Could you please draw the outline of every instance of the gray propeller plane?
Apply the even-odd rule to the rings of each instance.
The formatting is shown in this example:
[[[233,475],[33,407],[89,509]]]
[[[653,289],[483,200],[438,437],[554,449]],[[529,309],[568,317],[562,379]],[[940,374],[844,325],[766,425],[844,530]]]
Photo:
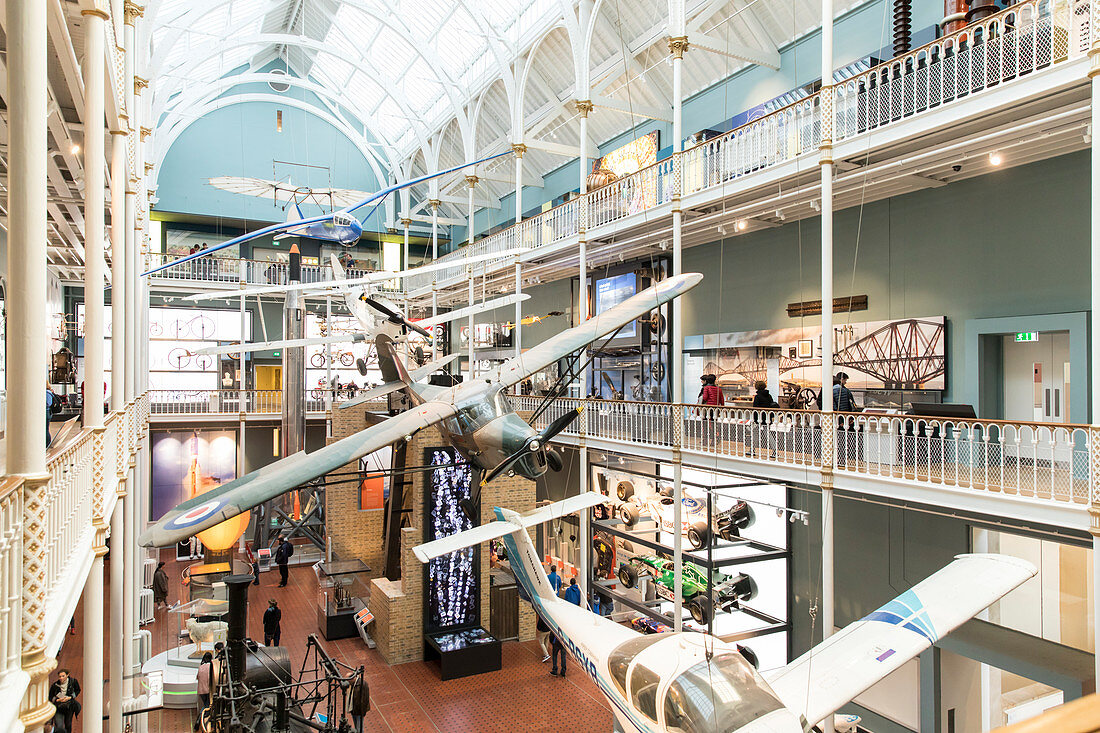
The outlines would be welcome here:
[[[504,391],[561,359],[581,354],[581,350],[638,319],[696,286],[704,277],[697,273],[686,273],[662,281],[582,323],[551,338],[497,367],[493,372],[449,388],[418,382],[397,356],[392,339],[383,333],[375,339],[386,388],[403,389],[412,403],[411,409],[315,451],[291,455],[180,504],[143,533],[138,541],[144,546],[169,546],[399,440],[410,438],[417,430],[438,424],[445,438],[473,464],[485,472],[482,486],[506,470],[535,480],[549,469],[561,469],[561,460],[550,448],[550,440],[579,416],[580,409],[568,412],[539,432],[514,412]]]

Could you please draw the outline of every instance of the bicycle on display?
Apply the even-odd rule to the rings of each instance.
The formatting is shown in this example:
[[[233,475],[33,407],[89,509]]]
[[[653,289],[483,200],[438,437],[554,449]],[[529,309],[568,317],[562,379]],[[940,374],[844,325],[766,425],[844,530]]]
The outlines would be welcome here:
[[[355,358],[354,353],[347,351],[341,351],[333,354],[333,363],[338,363],[345,367],[351,367],[355,362]],[[322,351],[313,354],[310,358],[310,366],[316,368],[324,368],[328,360],[328,356],[326,352]]]
[[[177,370],[183,370],[194,364],[195,369],[202,371],[207,371],[214,365],[214,358],[210,355],[205,354],[193,355],[187,350],[180,347],[176,347],[169,352],[167,359],[170,365]]]

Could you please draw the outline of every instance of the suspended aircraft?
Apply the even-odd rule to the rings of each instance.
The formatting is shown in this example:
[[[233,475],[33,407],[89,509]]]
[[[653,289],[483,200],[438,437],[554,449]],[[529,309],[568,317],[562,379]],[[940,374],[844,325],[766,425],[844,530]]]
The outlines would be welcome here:
[[[885,605],[841,630],[785,666],[760,674],[735,645],[698,631],[644,635],[556,596],[526,528],[579,511],[588,511],[607,498],[590,491],[521,515],[505,508],[495,507],[495,521],[413,548],[413,553],[423,562],[494,539],[501,539],[523,595],[610,702],[618,731],[644,733],[804,733],[936,641],[1036,574],[1036,568],[1026,561],[999,554],[959,555],[955,560]]]
[[[420,429],[437,425],[444,437],[474,465],[485,471],[482,486],[503,472],[515,472],[533,480],[552,468],[561,470],[561,460],[548,443],[580,414],[580,409],[570,410],[539,432],[514,412],[504,390],[562,359],[571,358],[571,365],[560,377],[557,387],[564,390],[587,346],[618,330],[696,286],[704,277],[697,273],[686,273],[666,279],[503,363],[490,373],[449,388],[418,382],[397,356],[392,338],[382,333],[375,339],[385,392],[403,390],[412,404],[410,409],[313,452],[293,454],[177,506],[141,535],[139,542],[145,546],[169,546],[401,439],[407,440]]]
[[[263,236],[293,233],[309,236],[308,231],[320,231],[320,238],[349,245],[358,242],[363,230],[363,224],[353,212],[373,204],[363,221],[369,219],[389,194],[414,185],[486,162],[513,153],[505,151],[441,171],[392,185],[330,213],[267,226],[202,250],[159,265],[143,273],[147,276],[163,270]]]
[[[522,249],[467,257],[458,262],[452,261],[436,263],[409,270],[376,272],[359,278],[349,279],[337,256],[330,255],[334,277],[332,281],[263,286],[232,291],[214,291],[187,296],[182,299],[196,302],[295,292],[308,296],[331,294],[341,296],[346,307],[359,324],[362,332],[287,340],[256,342],[249,344],[234,344],[198,349],[193,354],[229,354],[325,344],[372,342],[376,336],[383,333],[398,341],[402,339],[406,330],[416,332],[429,339],[433,338],[432,327],[527,300],[529,294],[512,294],[429,318],[418,320],[409,319],[399,306],[371,288],[411,273],[431,272],[519,254]]]

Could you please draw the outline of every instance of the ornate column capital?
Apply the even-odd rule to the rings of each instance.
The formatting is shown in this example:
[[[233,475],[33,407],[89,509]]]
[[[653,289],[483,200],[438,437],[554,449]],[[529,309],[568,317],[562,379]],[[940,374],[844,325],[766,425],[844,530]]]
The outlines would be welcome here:
[[[594,107],[594,105],[591,100],[586,99],[584,100],[574,100],[573,104],[578,114],[579,114],[583,117],[587,117]]]
[[[402,218],[398,220],[404,228],[409,228],[413,221],[409,218]]]
[[[147,175],[152,171],[154,167],[153,163],[146,162],[144,165],[144,170],[146,175]]]
[[[689,49],[690,45],[687,36],[678,36],[674,37],[670,37],[668,41],[668,46],[672,57],[682,59],[685,52]]]
[[[39,729],[52,718],[56,710],[55,706],[48,700],[49,674],[57,665],[56,659],[47,657],[42,646],[22,651],[21,666],[30,677],[30,683],[25,693],[20,710],[20,718],[26,730]]]
[[[522,143],[516,143],[512,144],[511,148],[516,157],[521,158],[527,151],[527,146]]]
[[[1099,35],[1087,53],[1090,62],[1088,74],[1088,78],[1094,78],[1100,75],[1100,37]]]
[[[143,142],[152,134],[152,129],[142,126],[140,129],[140,133],[141,141]]]
[[[480,179],[475,175],[465,175],[465,181],[470,188],[474,188]]]
[[[81,17],[98,17],[104,20],[109,19],[109,14],[106,8],[102,7],[102,3],[98,0],[92,0],[92,2],[86,4],[87,6],[81,9]]]
[[[125,24],[133,26],[137,17],[143,17],[144,13],[144,7],[139,5],[131,0],[125,0],[124,9]]]
[[[437,210],[443,203],[438,199],[429,199],[427,203],[433,210]]]
[[[149,81],[146,79],[135,75],[134,80],[134,91],[135,95],[140,95],[143,89],[147,88],[149,85]]]
[[[93,520],[92,525],[95,532],[92,549],[93,553],[96,557],[103,557],[108,553],[107,538],[109,526],[106,520],[102,517],[96,516]]]

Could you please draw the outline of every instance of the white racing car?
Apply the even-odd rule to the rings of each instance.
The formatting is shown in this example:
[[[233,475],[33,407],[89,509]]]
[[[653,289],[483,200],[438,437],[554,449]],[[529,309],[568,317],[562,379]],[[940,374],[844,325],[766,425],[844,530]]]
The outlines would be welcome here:
[[[708,526],[706,500],[684,493],[682,497],[681,524],[679,530],[687,539],[693,549],[703,549],[715,537],[730,541],[739,538],[742,530],[750,526],[755,520],[755,513],[747,502],[740,500],[727,509],[715,511],[713,505],[711,520]],[[647,514],[658,523],[662,531],[671,532],[676,531],[674,520],[674,499],[671,486],[662,487],[658,493],[643,497],[636,495],[632,483],[628,481],[619,481],[615,490],[618,501],[617,513],[622,522],[629,528],[633,528],[643,515]]]

